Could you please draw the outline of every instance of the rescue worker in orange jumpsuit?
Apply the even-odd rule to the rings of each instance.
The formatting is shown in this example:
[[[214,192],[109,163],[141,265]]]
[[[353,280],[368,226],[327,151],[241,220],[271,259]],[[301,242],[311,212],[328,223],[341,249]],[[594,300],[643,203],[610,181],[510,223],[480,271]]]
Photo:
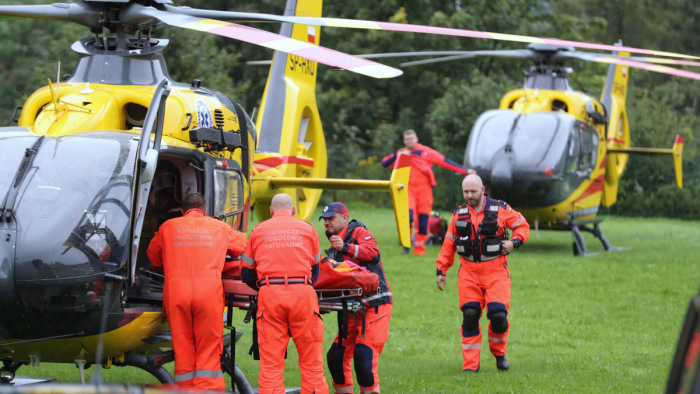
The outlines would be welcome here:
[[[245,235],[234,230],[223,222],[206,216],[206,200],[201,193],[190,193],[183,199],[182,208],[184,216],[167,220],[155,234],[147,250],[147,254],[154,268],[162,268],[164,275],[163,305],[171,330],[175,360],[175,379],[179,387],[201,390],[225,390],[225,382],[221,367],[221,356],[223,349],[223,327],[224,295],[222,283],[222,272],[226,270],[226,256],[237,257],[244,252],[246,245]]]
[[[350,261],[366,268],[379,277],[379,288],[377,294],[370,295],[363,300],[366,308],[364,317],[356,313],[348,324],[347,339],[340,341],[337,335],[327,354],[328,366],[336,393],[353,393],[353,380],[351,363],[353,359],[358,382],[362,394],[380,393],[378,370],[378,361],[389,334],[389,322],[392,312],[392,302],[391,291],[384,272],[379,250],[373,235],[362,223],[354,219],[349,222],[349,212],[342,202],[333,202],[326,206],[321,215],[331,247],[325,251],[328,256],[339,262]]]
[[[506,203],[492,198],[486,193],[481,178],[473,173],[463,178],[462,187],[465,202],[453,214],[437,262],[437,286],[442,292],[445,288],[447,271],[453,265],[455,252],[460,254],[460,266],[458,279],[459,301],[463,316],[463,323],[461,329],[463,364],[463,371],[478,372],[480,367],[481,332],[479,322],[483,308],[487,307],[487,317],[490,321],[488,329],[488,340],[490,351],[496,358],[497,370],[504,371],[510,369],[506,354],[509,327],[508,316],[511,284],[507,262],[509,253],[528,240],[530,227],[525,218]],[[507,234],[508,229],[514,232],[510,240]]]
[[[425,253],[425,245],[429,237],[428,232],[428,224],[433,202],[433,188],[436,184],[431,165],[435,164],[462,175],[468,174],[468,170],[429,147],[418,143],[418,138],[415,130],[409,129],[403,132],[404,148],[383,158],[381,166],[388,167],[393,165],[399,154],[408,154],[411,158],[411,169],[409,177],[409,218],[413,229],[416,221],[418,230],[414,238],[414,254],[422,257]],[[410,248],[404,248],[403,255],[409,252]]]
[[[260,359],[259,393],[284,393],[284,361],[290,334],[298,351],[302,393],[328,393],[329,389],[324,375],[322,349],[324,326],[319,310],[319,302],[312,283],[318,278],[320,258],[319,238],[314,228],[309,223],[292,217],[296,212],[292,198],[286,194],[277,194],[271,201],[270,212],[272,217],[256,226],[251,232],[246,250],[242,256],[241,275],[243,281],[258,292],[258,307],[256,319]]]

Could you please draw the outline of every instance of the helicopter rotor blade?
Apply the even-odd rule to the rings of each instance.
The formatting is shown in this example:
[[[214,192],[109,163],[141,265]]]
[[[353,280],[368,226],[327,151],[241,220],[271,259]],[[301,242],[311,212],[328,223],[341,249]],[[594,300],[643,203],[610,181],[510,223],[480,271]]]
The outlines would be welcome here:
[[[97,29],[103,26],[102,16],[97,8],[86,2],[80,2],[76,3],[56,3],[49,5],[8,5],[0,6],[0,20],[4,20],[22,18],[33,18],[73,22],[91,28]]]
[[[401,66],[406,66],[458,59],[474,57],[475,56],[496,56],[507,57],[530,58],[533,52],[528,50],[522,49],[523,50],[501,51],[495,50],[473,51],[427,51],[405,52],[395,52],[364,54],[355,54],[354,56],[366,59],[388,58],[399,57],[430,56],[445,56],[440,58],[429,59],[412,62],[401,63]],[[271,64],[271,60],[260,60],[258,61],[247,61],[246,64],[251,65],[267,65]],[[500,53],[502,52],[512,52],[511,55]]]
[[[623,56],[612,54],[588,53],[575,51],[563,54],[561,55],[570,59],[578,59],[593,62],[601,62],[600,59],[605,58],[608,64],[607,58],[618,59],[642,63],[678,65],[700,67],[700,62],[684,60],[663,58],[656,58],[628,56]]]
[[[443,56],[441,57],[400,63],[400,66],[405,67],[447,61],[457,60],[475,57],[499,57],[531,60],[535,61],[543,56],[529,49],[517,49],[513,50],[492,50],[470,51],[429,51],[421,53],[430,56]],[[405,52],[400,54],[407,56],[418,56],[416,54],[422,52]]]
[[[369,55],[355,55],[360,57],[367,58],[402,57],[425,56],[442,56],[436,58],[419,60],[400,63],[400,66],[404,67],[456,60],[481,56],[521,59],[529,60],[538,63],[544,63],[548,60],[553,63],[562,63],[571,60],[582,60],[592,62],[601,62],[599,58],[605,58],[607,63],[611,62],[607,58],[646,63],[689,66],[700,67],[700,62],[685,60],[665,58],[637,57],[622,56],[613,54],[592,53],[569,50],[563,50],[547,55],[536,50],[526,49],[519,50],[494,50],[472,51],[435,51],[413,52],[382,53]]]
[[[677,76],[690,79],[700,80],[700,73],[693,72],[689,71],[641,61],[629,59],[624,59],[624,57],[617,57],[609,55],[598,57],[590,61],[602,63],[625,65],[629,67]]]
[[[551,58],[559,63],[569,60],[575,59],[608,64],[619,64],[634,68],[686,78],[691,79],[700,80],[700,73],[665,66],[656,63],[674,64],[696,66],[700,66],[700,62],[666,59],[639,57],[632,57],[609,54],[586,53],[577,51],[561,51]],[[482,53],[467,52],[460,55],[402,63],[401,66],[408,66],[468,58],[476,56],[489,56]],[[509,56],[500,56],[503,57],[511,57]]]
[[[353,28],[358,29],[396,31],[486,39],[515,42],[547,44],[559,46],[568,46],[578,48],[601,50],[614,52],[618,51],[676,58],[700,59],[698,56],[630,47],[549,38],[497,33],[482,31],[429,26],[389,22],[320,17],[282,16],[254,13],[240,12],[203,10],[185,7],[164,6],[170,12],[193,16],[226,20],[234,20],[238,22],[280,22],[297,23],[327,27]]]
[[[419,60],[401,63],[402,67],[434,63],[483,56],[524,59],[541,63],[549,62],[562,64],[567,61],[576,59],[592,62],[611,64],[611,63],[625,65],[630,67],[692,79],[700,79],[700,74],[693,72],[664,66],[659,64],[666,64],[692,66],[700,67],[700,62],[685,60],[663,58],[633,57],[610,54],[590,53],[572,50],[574,48],[558,47],[562,50],[556,50],[557,46],[552,49],[544,52],[535,49],[507,50],[459,51],[441,51],[407,52],[385,53],[369,55],[357,55],[362,57],[369,56],[376,58],[407,56],[444,56],[436,58]],[[543,49],[542,45],[534,48]]]
[[[121,12],[121,17],[123,22],[127,24],[146,25],[153,25],[155,20],[172,26],[205,32],[239,40],[297,56],[331,66],[376,78],[391,78],[403,74],[401,70],[316,45],[258,29],[226,22],[163,11],[137,4],[132,4]]]

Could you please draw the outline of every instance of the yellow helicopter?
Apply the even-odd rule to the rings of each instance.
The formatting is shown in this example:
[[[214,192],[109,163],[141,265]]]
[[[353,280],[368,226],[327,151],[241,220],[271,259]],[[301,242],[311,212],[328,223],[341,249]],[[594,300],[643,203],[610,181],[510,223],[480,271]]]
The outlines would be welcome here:
[[[409,240],[406,191],[408,164],[399,162],[390,181],[334,180],[325,179],[326,161],[323,135],[314,94],[317,62],[382,79],[401,75],[399,70],[318,46],[321,26],[354,27],[470,36],[471,32],[400,24],[320,18],[321,0],[294,2],[287,16],[215,11],[169,6],[167,0],[114,2],[90,1],[31,6],[0,6],[2,18],[30,17],[78,23],[89,28],[96,35],[74,42],[72,49],[83,55],[70,77],[37,90],[16,113],[19,126],[0,129],[0,234],[5,241],[0,249],[0,379],[9,383],[22,365],[50,362],[75,363],[81,369],[95,363],[106,366],[133,366],[146,370],[162,382],[173,382],[163,365],[173,359],[167,325],[160,304],[163,289],[147,269],[149,264],[143,252],[158,224],[176,214],[179,201],[187,192],[202,191],[210,198],[208,211],[243,232],[247,229],[249,206],[264,206],[275,193],[286,192],[295,197],[300,218],[309,218],[324,187],[390,190],[395,202],[400,241],[406,246]],[[162,53],[169,41],[151,36],[162,24],[229,37],[276,50],[256,126],[238,103],[196,81],[180,84],[169,77]],[[219,20],[290,22],[279,35]],[[227,372],[236,375],[235,366],[229,364]],[[255,210],[264,219],[265,208]]]
[[[402,63],[402,67],[477,57],[497,57],[532,61],[534,65],[525,71],[526,79],[523,87],[506,93],[502,98],[498,108],[481,114],[472,127],[466,147],[463,166],[475,169],[482,178],[489,192],[506,200],[522,213],[536,229],[564,230],[573,232],[573,255],[587,255],[587,246],[581,232],[588,231],[601,241],[606,252],[613,249],[599,226],[602,219],[597,216],[599,206],[609,207],[616,202],[619,181],[625,169],[630,154],[671,155],[673,159],[677,186],[682,189],[682,159],[683,137],[676,136],[671,149],[631,147],[630,129],[625,105],[630,67],[642,68],[678,76],[697,79],[697,73],[656,65],[651,62],[692,65],[697,67],[697,61],[632,57],[626,52],[603,54],[576,51],[572,46],[532,41],[526,49],[467,51],[436,51],[375,54],[366,57],[373,58],[392,56],[429,56],[433,58]],[[565,64],[573,60],[610,63],[604,88],[600,98],[572,88],[568,79],[573,70]]]
[[[630,154],[671,155],[673,160],[677,186],[682,189],[682,157],[683,137],[676,136],[671,149],[632,147],[625,103],[630,69],[636,68],[700,81],[700,74],[666,65],[700,66],[696,56],[624,46],[620,43],[612,45],[439,27],[330,18],[293,18],[293,20],[325,26],[411,32],[503,41],[530,43],[527,49],[513,50],[395,52],[356,55],[368,59],[414,56],[430,56],[435,58],[402,63],[407,66],[485,56],[531,60],[535,65],[526,71],[527,78],[524,87],[507,93],[500,102],[499,109],[486,112],[474,123],[466,148],[463,166],[477,170],[490,192],[506,200],[522,213],[537,229],[565,230],[573,232],[573,255],[587,256],[588,249],[581,231],[589,232],[599,239],[606,251],[613,249],[600,228],[601,219],[597,215],[600,206],[608,207],[616,203],[619,180],[625,169]],[[610,64],[601,98],[572,89],[568,77],[572,70],[564,64],[575,59]],[[606,54],[578,51],[574,48],[609,51],[613,54]]]
[[[83,1],[77,3],[27,6],[0,6],[0,15],[69,21],[86,26],[96,35],[76,41],[71,48],[82,56],[68,79],[49,84],[33,93],[14,114],[19,126],[0,129],[0,230],[4,241],[0,250],[0,383],[11,383],[19,367],[43,362],[76,363],[83,378],[84,368],[96,363],[105,366],[135,366],[150,373],[163,383],[175,382],[162,365],[173,360],[168,324],[161,309],[162,285],[150,270],[145,250],[161,222],[179,215],[178,206],[186,193],[198,191],[208,196],[208,212],[245,233],[252,205],[262,219],[273,195],[284,191],[296,198],[298,217],[309,220],[325,187],[390,191],[396,204],[400,239],[409,245],[406,184],[410,165],[398,163],[390,181],[326,179],[326,151],[315,95],[317,62],[378,78],[400,76],[399,70],[318,46],[319,27],[298,24],[285,26],[281,35],[212,19],[182,14],[179,7],[165,7],[167,1],[121,2]],[[169,41],[151,36],[162,23],[217,34],[278,50],[268,78],[257,127],[237,102],[195,80],[188,84],[171,80],[162,53]],[[321,15],[321,0],[291,3],[289,14]],[[223,369],[245,386],[244,376],[232,366],[230,353]],[[184,8],[188,12],[208,15],[209,11]]]

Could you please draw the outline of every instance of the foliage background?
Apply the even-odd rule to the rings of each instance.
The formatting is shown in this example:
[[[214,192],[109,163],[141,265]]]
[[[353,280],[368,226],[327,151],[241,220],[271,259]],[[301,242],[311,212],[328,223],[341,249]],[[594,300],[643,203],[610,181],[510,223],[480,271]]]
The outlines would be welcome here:
[[[417,129],[421,141],[460,163],[472,124],[480,113],[497,106],[501,95],[522,85],[524,62],[502,59],[482,58],[403,68],[404,76],[388,80],[378,80],[319,66],[317,99],[329,148],[329,177],[386,179],[390,175],[377,164],[382,157],[401,146],[401,132],[407,128]],[[620,39],[628,46],[700,55],[700,25],[693,22],[700,13],[700,7],[692,0],[635,1],[631,0],[461,0],[447,1],[417,0],[354,0],[325,0],[325,16],[399,22],[607,43]],[[601,212],[614,215],[663,216],[691,219],[700,219],[700,181],[697,103],[700,82],[632,69],[628,105],[633,147],[670,147],[676,134],[684,136],[684,190],[674,187],[671,159],[632,156],[621,184],[618,204]],[[72,42],[90,33],[80,26],[49,21],[17,19],[0,23],[0,79],[3,83],[0,98],[0,125],[12,125],[12,113],[33,91],[58,75],[57,61],[61,61],[61,74],[70,73],[77,56],[69,50]],[[239,102],[250,114],[259,106],[268,70],[265,66],[246,66],[245,61],[271,59],[271,50],[183,29],[163,28],[157,34],[172,41],[164,53],[173,79],[185,82],[197,78]],[[484,40],[377,31],[324,28],[321,39],[322,45],[352,54],[426,50],[465,50],[523,48],[523,44]],[[264,0],[253,2],[175,0],[175,5],[239,11],[283,12],[285,0]],[[572,86],[598,95],[602,88],[606,65],[573,62]],[[438,168],[435,209],[451,209],[454,205],[454,175]],[[39,0],[5,2],[9,4],[47,4]],[[381,62],[395,66],[406,59],[387,59]],[[259,23],[256,27],[276,31],[278,26]],[[353,194],[349,198],[368,201],[369,196]],[[326,193],[324,199],[339,197],[338,193]],[[388,206],[388,198],[376,203]]]

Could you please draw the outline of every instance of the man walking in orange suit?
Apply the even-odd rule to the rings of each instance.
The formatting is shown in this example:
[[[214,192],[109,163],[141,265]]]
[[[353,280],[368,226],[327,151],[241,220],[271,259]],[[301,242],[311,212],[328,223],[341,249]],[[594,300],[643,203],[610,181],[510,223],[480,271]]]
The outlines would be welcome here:
[[[508,313],[510,305],[510,282],[508,263],[508,254],[528,240],[530,227],[525,218],[506,203],[492,198],[487,194],[479,176],[472,174],[465,177],[462,186],[465,202],[453,214],[437,262],[437,286],[442,292],[445,288],[447,271],[453,265],[455,252],[459,254],[460,267],[458,273],[458,285],[460,307],[463,314],[463,323],[461,329],[463,364],[463,372],[477,372],[480,368],[481,332],[479,322],[483,308],[487,308],[487,317],[490,321],[488,329],[488,340],[490,351],[496,358],[497,370],[505,371],[510,368],[506,357],[507,339],[509,330]],[[508,229],[514,233],[508,240]]]
[[[260,358],[259,393],[284,393],[284,360],[290,333],[298,352],[301,376],[301,392],[321,394],[330,392],[323,371],[322,347],[324,327],[319,310],[319,302],[312,283],[318,278],[320,258],[320,248],[318,236],[314,228],[307,222],[294,218],[295,210],[292,198],[286,194],[277,194],[271,201],[270,212],[272,217],[256,226],[251,233],[246,250],[242,257],[241,275],[244,282],[258,291],[258,307],[256,319]]]
[[[418,143],[418,138],[415,130],[409,129],[403,132],[404,148],[383,158],[381,166],[390,167],[401,153],[411,156],[411,169],[409,179],[409,216],[412,228],[415,226],[416,217],[418,230],[414,238],[414,254],[422,257],[425,253],[425,245],[429,237],[428,232],[428,224],[433,202],[433,188],[436,184],[431,165],[435,164],[462,175],[467,174],[468,170],[429,147]],[[408,253],[409,249],[405,247],[403,253]]]
[[[227,254],[236,258],[246,249],[245,235],[233,229],[223,222],[206,216],[206,200],[201,193],[190,193],[183,199],[182,208],[184,216],[168,220],[163,223],[148,247],[147,254],[155,269],[162,267],[164,275],[163,305],[171,330],[175,360],[175,379],[179,387],[201,390],[225,390],[225,383],[220,363],[223,346],[223,329],[224,293],[221,279]]]

